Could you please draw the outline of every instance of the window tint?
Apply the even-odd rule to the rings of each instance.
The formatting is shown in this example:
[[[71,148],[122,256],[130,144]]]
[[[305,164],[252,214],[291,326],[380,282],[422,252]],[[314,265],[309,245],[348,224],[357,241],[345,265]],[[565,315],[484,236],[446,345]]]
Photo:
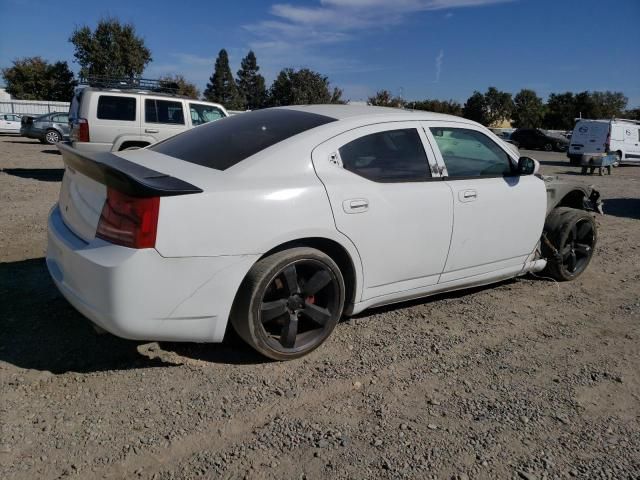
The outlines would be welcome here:
[[[57,115],[52,118],[53,122],[62,123],[68,123],[68,115],[64,114],[62,115]]]
[[[185,123],[182,103],[180,102],[162,100],[146,99],[145,102],[145,122],[150,123],[176,124],[183,125]]]
[[[225,117],[221,110],[213,106],[205,105],[204,104],[190,103],[190,112],[192,123],[194,126],[203,124],[212,121]]]
[[[192,163],[220,170],[224,170],[271,146],[310,129],[337,120],[330,117],[296,110],[284,109],[264,109],[227,117],[215,122],[211,122],[197,129],[192,129],[153,145],[149,149]]]
[[[128,121],[134,121],[136,118],[136,99],[132,97],[126,97],[105,95],[101,95],[98,100],[97,119]]]
[[[511,175],[515,170],[507,153],[503,150],[487,136],[474,130],[455,128],[430,128],[442,156],[450,178]]]
[[[420,181],[430,177],[430,170],[422,142],[416,129],[399,129],[370,134],[352,141],[339,149],[340,155],[344,168],[356,174],[373,181],[382,182]]]

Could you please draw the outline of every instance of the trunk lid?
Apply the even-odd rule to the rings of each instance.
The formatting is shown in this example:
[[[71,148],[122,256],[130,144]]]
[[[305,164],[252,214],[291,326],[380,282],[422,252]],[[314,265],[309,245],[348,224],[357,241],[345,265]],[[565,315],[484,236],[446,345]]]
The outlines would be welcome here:
[[[59,206],[64,223],[73,233],[86,242],[90,242],[96,237],[96,233],[109,188],[134,197],[146,198],[182,195],[203,192],[200,188],[170,175],[152,169],[108,152],[94,153],[81,152],[64,143],[56,144],[61,151],[65,167],[59,199]]]

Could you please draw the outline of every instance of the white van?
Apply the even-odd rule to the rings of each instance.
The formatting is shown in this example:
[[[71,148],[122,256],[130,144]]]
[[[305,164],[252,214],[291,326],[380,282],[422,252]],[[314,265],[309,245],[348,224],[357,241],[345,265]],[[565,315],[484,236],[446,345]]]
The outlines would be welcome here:
[[[577,121],[572,134],[569,150],[567,154],[572,164],[579,164],[583,154],[607,153],[611,152],[617,154],[619,162],[640,164],[640,121],[622,119],[600,120],[582,120]]]
[[[130,148],[141,148],[158,142],[193,127],[228,116],[224,106],[214,103],[190,99],[179,96],[136,89],[83,87],[77,89],[71,103],[69,114],[71,129],[70,139],[73,147],[85,151],[118,151]]]

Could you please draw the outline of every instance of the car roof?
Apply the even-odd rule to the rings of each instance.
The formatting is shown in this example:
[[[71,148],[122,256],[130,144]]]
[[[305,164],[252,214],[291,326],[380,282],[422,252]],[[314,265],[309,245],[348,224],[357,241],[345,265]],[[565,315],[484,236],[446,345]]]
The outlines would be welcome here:
[[[83,90],[83,96],[85,92],[107,93],[116,94],[141,95],[147,97],[157,97],[170,98],[180,100],[184,100],[208,104],[216,106],[222,106],[221,104],[204,100],[194,99],[187,96],[164,92],[157,92],[142,88],[114,88],[86,86],[79,86],[76,92],[77,94],[79,90]]]
[[[373,116],[385,117],[390,120],[396,121],[407,120],[432,120],[461,121],[460,117],[426,111],[374,106],[358,105],[326,104],[320,105],[302,105],[279,107],[278,108],[307,112],[334,118],[338,120],[366,118],[369,119]]]

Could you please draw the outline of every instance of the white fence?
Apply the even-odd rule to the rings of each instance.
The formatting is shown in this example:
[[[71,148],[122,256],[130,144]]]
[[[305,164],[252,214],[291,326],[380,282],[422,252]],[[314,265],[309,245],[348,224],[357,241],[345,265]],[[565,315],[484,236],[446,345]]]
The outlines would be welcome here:
[[[55,112],[68,112],[70,103],[66,102],[41,101],[19,100],[0,100],[0,113],[34,114],[37,115]]]

